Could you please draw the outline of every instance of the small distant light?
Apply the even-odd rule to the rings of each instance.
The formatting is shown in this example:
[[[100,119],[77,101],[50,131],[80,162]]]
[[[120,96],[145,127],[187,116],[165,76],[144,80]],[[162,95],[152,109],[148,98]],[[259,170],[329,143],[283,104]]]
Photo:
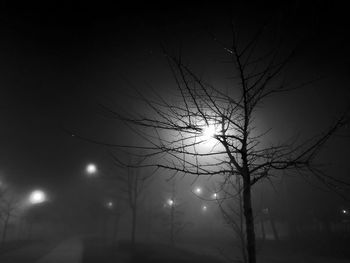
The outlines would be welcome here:
[[[195,188],[195,193],[197,194],[201,194],[202,193],[202,189],[200,187],[196,187],[198,188]]]
[[[86,172],[91,175],[96,173],[97,172],[97,168],[95,164],[88,164],[86,167]]]
[[[212,195],[213,199],[217,199],[218,198],[218,194],[216,193],[215,193]]]
[[[343,214],[348,214],[348,211],[344,209],[342,211]]]
[[[110,201],[108,202],[107,203],[107,207],[109,208],[113,208],[113,203],[114,202]]]
[[[174,205],[174,201],[172,199],[168,199],[167,202],[167,203],[169,206],[173,206]]]
[[[207,206],[205,205],[203,205],[202,208],[203,211],[207,211]]]

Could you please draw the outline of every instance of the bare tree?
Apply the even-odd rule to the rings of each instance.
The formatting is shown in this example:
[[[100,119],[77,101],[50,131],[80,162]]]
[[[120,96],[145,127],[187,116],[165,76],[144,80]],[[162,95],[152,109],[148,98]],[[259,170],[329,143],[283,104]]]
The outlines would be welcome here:
[[[298,140],[281,143],[268,144],[265,139],[269,133],[258,126],[256,116],[266,99],[277,93],[287,92],[305,85],[305,83],[299,84],[288,83],[284,77],[286,66],[294,56],[295,50],[285,50],[279,41],[270,45],[260,42],[265,41],[263,28],[253,35],[249,41],[239,41],[235,30],[232,25],[232,42],[228,45],[214,39],[224,50],[229,61],[229,66],[232,71],[232,80],[230,89],[224,90],[209,83],[184,62],[182,55],[174,56],[164,52],[175,81],[178,93],[167,96],[163,96],[155,92],[145,95],[139,92],[139,97],[147,107],[143,112],[122,114],[109,107],[105,108],[108,114],[122,121],[144,140],[144,144],[132,145],[109,145],[144,150],[142,163],[126,165],[129,169],[147,167],[161,168],[196,177],[202,176],[223,178],[228,182],[237,177],[241,183],[242,205],[244,220],[245,254],[249,263],[256,263],[256,248],[253,211],[252,206],[252,187],[261,180],[290,171],[296,171],[302,175],[311,174],[326,185],[335,189],[337,185],[346,183],[321,172],[315,164],[315,158],[323,146],[345,123],[346,115],[342,115],[322,133],[304,141]],[[129,186],[130,205],[135,214],[140,182],[136,173],[129,170],[126,180]],[[259,46],[269,47],[264,53]],[[133,216],[133,225],[137,217]]]
[[[111,233],[112,243],[117,242],[120,220],[122,216],[130,208],[129,201],[129,197],[126,195],[127,191],[127,187],[124,180],[125,174],[123,174],[123,169],[122,171],[118,170],[119,171],[109,171],[102,174],[101,173],[100,182],[102,182],[101,187],[105,196],[105,212],[107,212],[105,215],[103,228],[107,230],[107,222],[112,221],[112,229]]]
[[[171,186],[170,197],[166,201],[165,207],[168,209],[165,219],[165,224],[169,229],[169,237],[170,243],[171,245],[175,245],[177,235],[187,227],[190,223],[185,221],[183,218],[184,218],[184,212],[181,208],[184,204],[178,195],[178,188],[176,182],[176,178],[172,178],[170,182]]]
[[[113,230],[112,239],[112,243],[115,243],[117,240],[117,236],[119,228],[119,224],[121,216],[125,211],[123,210],[125,210],[122,203],[120,199],[119,199],[115,201],[115,204],[113,208],[112,214],[114,217]]]
[[[126,202],[131,210],[132,221],[131,222],[131,243],[132,249],[135,245],[136,239],[136,231],[137,221],[138,207],[140,200],[141,195],[145,189],[149,180],[148,180],[152,175],[141,173],[140,169],[134,168],[142,163],[142,159],[134,163],[129,160],[128,165],[125,170],[125,173],[118,174],[115,178],[117,181],[121,182],[120,189],[125,194],[126,198]],[[120,164],[119,159],[114,158],[118,167]]]
[[[18,205],[19,201],[13,194],[8,191],[10,190],[6,188],[0,190],[0,220],[2,224],[2,233],[1,242],[2,246],[5,243],[7,235],[8,230],[8,226],[11,218],[15,216],[18,209]]]

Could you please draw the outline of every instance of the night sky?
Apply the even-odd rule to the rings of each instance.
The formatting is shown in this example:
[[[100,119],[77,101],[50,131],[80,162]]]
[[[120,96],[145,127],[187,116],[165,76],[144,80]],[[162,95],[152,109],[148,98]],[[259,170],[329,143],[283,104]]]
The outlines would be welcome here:
[[[295,80],[322,77],[320,81],[308,88],[274,100],[266,109],[265,125],[276,125],[276,136],[293,131],[304,133],[318,132],[327,125],[331,119],[348,106],[350,95],[349,48],[346,7],[335,5],[330,6],[318,4],[305,6],[301,1],[292,1],[287,4],[266,3],[258,5],[237,3],[230,6],[198,6],[173,2],[171,6],[143,3],[133,6],[124,6],[97,2],[90,4],[83,2],[74,5],[63,2],[19,5],[4,3],[0,12],[0,116],[1,120],[0,139],[0,176],[20,188],[42,186],[55,190],[78,181],[83,176],[85,163],[96,162],[107,170],[110,165],[110,157],[107,149],[70,136],[67,130],[101,141],[117,143],[127,139],[127,132],[118,124],[100,114],[99,103],[123,106],[123,96],[128,92],[131,83],[142,90],[144,86],[151,86],[161,91],[174,86],[161,51],[162,42],[172,51],[181,45],[188,60],[195,68],[203,72],[210,72],[208,76],[212,82],[219,82],[222,53],[205,32],[209,29],[220,37],[225,38],[226,24],[232,14],[249,34],[251,27],[270,17],[278,22],[290,44],[299,36],[305,38],[295,63],[291,67],[291,72],[295,72]],[[337,167],[333,170],[344,178],[349,174],[349,138],[342,142],[338,137],[336,144],[328,147],[323,157]],[[333,158],[335,152],[340,153],[337,159]]]

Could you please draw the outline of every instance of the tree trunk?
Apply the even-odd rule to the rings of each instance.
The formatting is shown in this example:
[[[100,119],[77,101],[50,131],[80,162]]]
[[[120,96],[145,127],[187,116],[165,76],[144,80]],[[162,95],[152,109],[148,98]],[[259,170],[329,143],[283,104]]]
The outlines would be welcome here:
[[[4,244],[6,240],[7,230],[8,226],[9,216],[7,216],[4,221],[4,224],[2,236],[2,240],[1,244],[3,245]]]
[[[136,221],[137,213],[136,215],[137,211],[136,206],[135,204],[134,207],[132,209],[132,223],[131,240],[131,244],[132,248],[134,248],[136,237],[135,239],[136,235]]]
[[[278,241],[280,240],[279,237],[278,233],[274,219],[269,212],[269,219],[273,233],[274,237],[275,240]]]
[[[117,214],[114,222],[114,226],[113,233],[112,242],[115,244],[117,240],[117,236],[119,225],[119,214]]]
[[[171,245],[174,245],[174,203],[171,207],[170,214],[170,241]]]
[[[246,246],[248,257],[248,262],[251,263],[256,263],[256,246],[255,241],[254,220],[252,208],[251,193],[251,187],[249,174],[245,174],[243,177],[243,204],[245,220],[246,228],[247,243]]]
[[[242,258],[244,263],[248,263],[246,246],[247,242],[246,244],[244,229],[244,217],[243,212],[244,214],[243,201],[242,195],[240,192],[238,196],[239,200],[239,224],[240,228],[239,235],[241,243],[240,249],[241,247]],[[236,181],[238,188],[238,189],[242,189],[241,186],[241,180],[237,175],[236,180]]]
[[[265,231],[264,222],[262,219],[260,223],[261,223],[261,229],[262,237],[262,241],[265,241],[266,239],[266,235]]]
[[[102,221],[101,234],[103,237],[107,236],[108,230],[108,217],[106,216],[102,216],[104,217],[100,220]]]

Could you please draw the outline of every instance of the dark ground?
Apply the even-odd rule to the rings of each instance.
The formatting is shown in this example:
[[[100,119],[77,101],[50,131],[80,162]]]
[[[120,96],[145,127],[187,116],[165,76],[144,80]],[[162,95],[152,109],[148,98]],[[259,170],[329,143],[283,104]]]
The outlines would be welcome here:
[[[60,241],[19,241],[6,243],[0,250],[0,262],[17,263],[50,263],[54,262],[75,263],[107,263],[111,262],[128,263],[181,263],[190,262],[197,263],[201,262],[206,263],[215,263],[226,262],[225,257],[233,259],[238,255],[237,248],[235,251],[232,240],[216,240],[212,238],[190,238],[178,241],[176,247],[169,244],[153,242],[138,242],[133,249],[128,240],[120,240],[114,243],[109,239],[98,237],[76,237]],[[327,263],[350,263],[350,240],[344,236],[326,240],[325,238],[309,237],[294,242],[282,240],[278,242],[267,240],[263,242],[258,240],[258,262],[261,263]],[[62,247],[68,248],[68,250],[62,250]]]
[[[97,262],[106,263],[113,262],[148,263],[183,263],[187,262],[200,263],[200,262],[207,263],[220,263],[221,261],[212,257],[201,255],[176,247],[169,245],[157,243],[137,243],[133,249],[129,241],[121,241],[114,245],[110,241],[97,238],[90,238],[92,237],[83,239],[84,250],[82,263],[87,263]]]
[[[1,246],[0,251],[0,263],[34,263],[38,261],[42,257],[46,254],[50,252],[58,243],[57,241],[39,240],[35,241],[31,240],[22,240],[18,241],[13,241],[7,242]]]

